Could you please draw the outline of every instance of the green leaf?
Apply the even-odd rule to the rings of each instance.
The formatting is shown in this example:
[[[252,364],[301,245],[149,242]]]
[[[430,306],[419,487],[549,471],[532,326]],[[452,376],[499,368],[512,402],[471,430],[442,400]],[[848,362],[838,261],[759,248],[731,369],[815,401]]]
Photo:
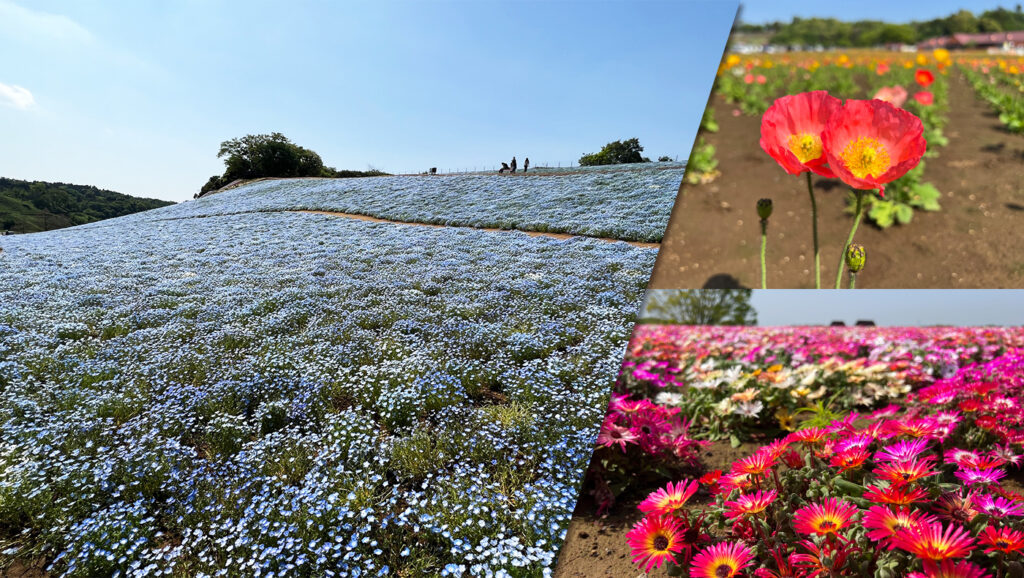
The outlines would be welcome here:
[[[732,448],[738,448],[741,444],[741,442],[739,438],[734,434],[730,434],[729,438],[730,442]]]
[[[909,205],[900,203],[895,206],[895,212],[896,220],[901,224],[906,224],[910,222],[913,216],[913,208]]]
[[[885,201],[879,200],[874,203],[868,213],[868,218],[870,219],[881,228],[887,228],[894,223],[894,204],[890,201]]]

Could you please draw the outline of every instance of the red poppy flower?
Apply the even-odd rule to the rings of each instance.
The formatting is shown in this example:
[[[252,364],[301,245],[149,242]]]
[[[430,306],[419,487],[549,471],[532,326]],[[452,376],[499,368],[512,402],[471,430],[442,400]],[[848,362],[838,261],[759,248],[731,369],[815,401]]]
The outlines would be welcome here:
[[[915,80],[921,87],[926,88],[931,85],[934,81],[934,76],[932,72],[926,69],[918,69],[915,74]]]
[[[923,136],[923,125],[918,117],[887,102],[879,100],[849,100],[829,118],[821,137],[826,159],[832,172],[846,184],[856,189],[878,189],[880,194],[884,196],[884,186],[917,166],[926,150],[926,142]]]
[[[919,103],[924,106],[931,106],[934,102],[934,97],[932,92],[928,91],[919,91],[913,95],[913,98]]]
[[[814,91],[793,95],[783,96],[775,101],[762,117],[760,146],[789,174],[798,175],[808,171],[830,178],[835,176],[831,170],[825,166],[826,158],[822,142],[822,133],[829,119],[841,106],[841,102],[824,91]]]

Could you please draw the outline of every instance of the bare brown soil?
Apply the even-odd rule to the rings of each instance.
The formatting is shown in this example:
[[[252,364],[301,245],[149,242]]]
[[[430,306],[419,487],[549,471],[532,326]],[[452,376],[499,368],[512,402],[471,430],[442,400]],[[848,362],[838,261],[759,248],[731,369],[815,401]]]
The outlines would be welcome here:
[[[623,242],[636,247],[653,248],[658,248],[661,244],[627,241],[611,238],[582,236],[569,234],[528,231],[523,231],[512,229],[464,227],[484,231],[501,233],[518,232],[533,237],[544,237],[565,240],[579,237],[590,238],[608,242]],[[349,213],[326,211],[303,210],[294,212],[327,215],[371,222],[397,224],[436,228],[449,228],[453,226],[382,219],[363,215]]]
[[[1024,288],[1024,136],[1005,132],[995,115],[957,72],[950,74],[950,113],[945,132],[950,142],[935,159],[927,159],[924,179],[936,185],[941,192],[942,211],[931,213],[916,211],[910,224],[882,230],[863,222],[854,241],[866,246],[867,264],[856,283],[863,288]],[[712,103],[721,131],[704,136],[715,148],[722,176],[710,184],[681,186],[651,280],[651,288],[687,288],[760,287],[760,225],[754,207],[759,198],[772,197],[775,209],[768,228],[768,288],[810,288],[814,286],[810,207],[804,176],[789,176],[759,147],[760,117],[733,116],[734,107],[716,95]],[[844,211],[848,189],[835,179],[816,179],[823,288],[834,286],[837,262],[853,219]]]
[[[625,535],[643,516],[637,506],[650,493],[659,487],[652,487],[632,491],[619,499],[607,514],[600,517],[596,516],[596,506],[590,496],[583,495],[577,503],[554,573],[555,578],[577,578],[607,576],[622,577],[646,576],[632,564],[630,552]],[[734,449],[726,442],[717,442],[707,447],[700,457],[709,471],[720,469],[726,472],[734,461],[752,454],[761,443],[745,443]],[[691,499],[695,506],[709,501],[709,497],[702,492]],[[648,576],[663,577],[668,575],[664,567],[651,572]]]

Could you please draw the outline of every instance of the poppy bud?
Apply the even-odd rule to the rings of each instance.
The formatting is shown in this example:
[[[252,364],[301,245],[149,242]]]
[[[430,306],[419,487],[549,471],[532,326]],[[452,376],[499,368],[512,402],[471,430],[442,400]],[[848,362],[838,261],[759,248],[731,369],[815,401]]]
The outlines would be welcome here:
[[[863,246],[858,244],[851,244],[848,249],[845,259],[846,264],[851,273],[858,273],[863,269],[866,259],[866,252]]]
[[[772,200],[768,198],[763,198],[758,200],[756,205],[757,213],[762,220],[767,220],[770,216],[772,212],[773,208]]]

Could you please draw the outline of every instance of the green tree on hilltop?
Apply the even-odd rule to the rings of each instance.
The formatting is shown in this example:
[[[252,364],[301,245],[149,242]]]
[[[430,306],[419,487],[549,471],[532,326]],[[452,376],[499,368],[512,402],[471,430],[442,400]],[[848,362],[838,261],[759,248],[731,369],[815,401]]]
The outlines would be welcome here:
[[[616,164],[631,163],[650,162],[650,159],[642,156],[643,148],[636,137],[623,141],[615,141],[607,144],[597,153],[585,154],[579,160],[580,166],[592,166]]]

